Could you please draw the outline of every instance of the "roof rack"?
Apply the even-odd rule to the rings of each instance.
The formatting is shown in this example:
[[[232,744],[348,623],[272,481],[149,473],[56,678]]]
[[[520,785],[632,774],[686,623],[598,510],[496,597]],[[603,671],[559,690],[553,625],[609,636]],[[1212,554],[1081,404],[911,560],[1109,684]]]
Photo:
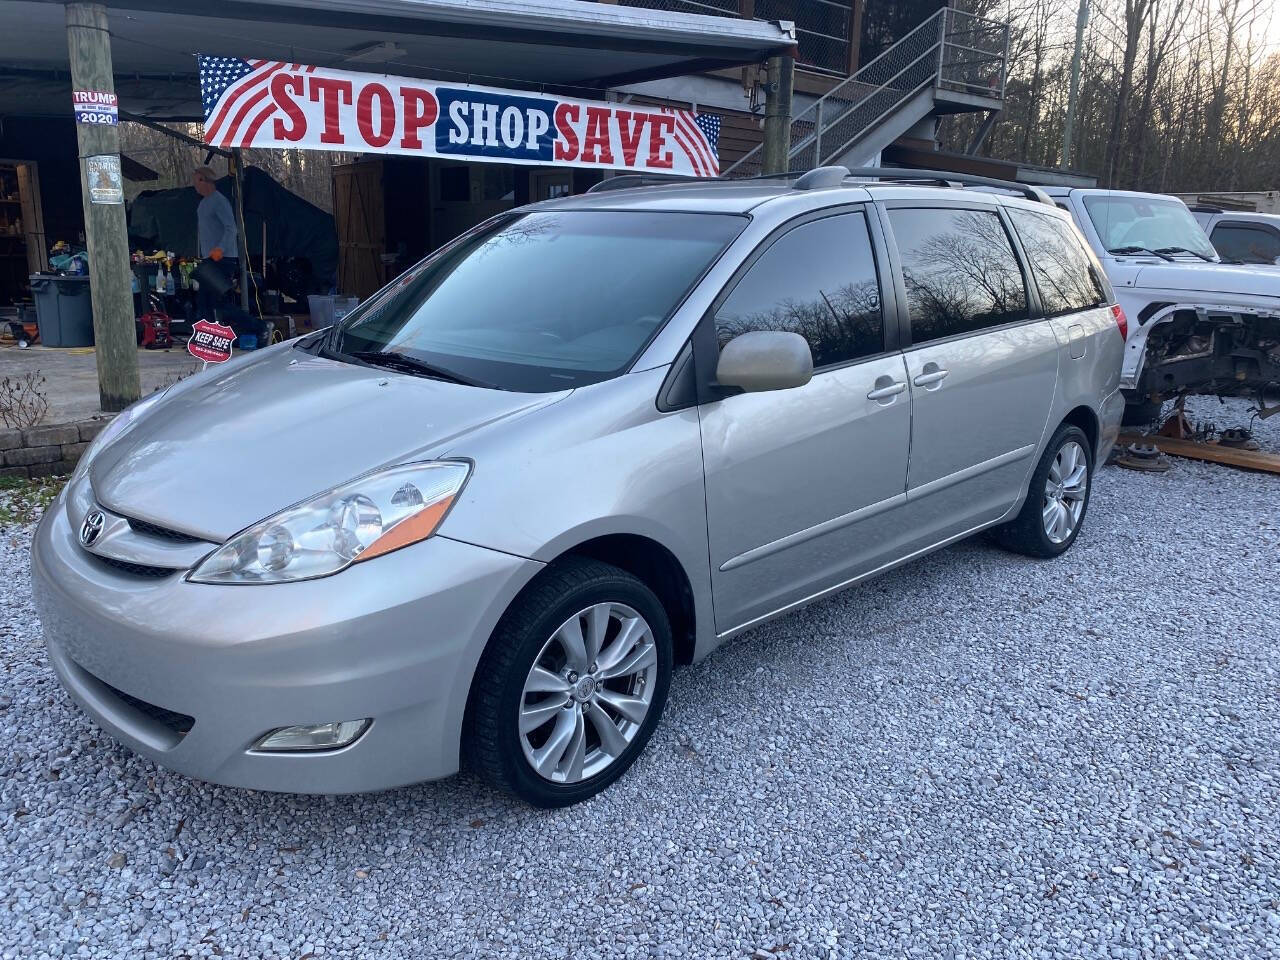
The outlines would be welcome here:
[[[646,186],[679,184],[746,183],[753,181],[796,179],[791,188],[795,190],[808,190],[839,186],[850,177],[855,177],[903,183],[932,184],[943,186],[977,186],[1014,192],[1030,200],[1057,207],[1052,198],[1041,187],[989,177],[945,171],[889,167],[850,167],[831,165],[804,171],[790,171],[745,178],[711,178],[674,175],[626,174],[603,180],[587,189],[587,194]]]
[[[688,182],[687,178],[678,176],[635,174],[626,174],[604,179],[588,188],[587,193],[596,193],[636,187],[675,183]]]
[[[849,176],[907,183],[932,184],[943,186],[979,186],[1005,190],[1019,194],[1028,200],[1057,206],[1047,193],[1038,187],[1013,181],[961,173],[923,169],[872,167],[848,168],[838,166],[817,168],[808,172],[794,185],[794,189],[812,189],[817,186],[832,185],[840,170],[845,173],[837,182],[843,183],[843,178]],[[805,183],[812,177],[812,182]]]
[[[789,171],[780,173],[762,174],[751,177],[702,177],[686,174],[623,174],[602,180],[588,188],[587,193],[596,193],[645,186],[720,183],[746,183],[754,181],[797,178],[804,176],[803,172]]]
[[[1193,212],[1208,213],[1222,213],[1226,212],[1223,207],[1210,204],[1198,203],[1189,205],[1189,209]]]

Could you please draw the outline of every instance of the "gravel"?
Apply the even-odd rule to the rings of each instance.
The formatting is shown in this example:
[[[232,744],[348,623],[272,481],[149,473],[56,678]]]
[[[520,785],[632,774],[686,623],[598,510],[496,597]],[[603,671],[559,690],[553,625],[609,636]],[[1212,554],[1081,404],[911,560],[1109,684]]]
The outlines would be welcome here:
[[[1280,685],[1278,681],[1280,478],[1178,459],[1165,476],[1101,470],[1083,536],[1064,559],[1039,564],[969,541],[744,636],[702,664],[677,671],[666,718],[634,771],[601,798],[551,814],[522,807],[467,777],[363,797],[295,797],[208,786],[165,771],[114,744],[71,704],[49,670],[30,602],[26,569],[30,524],[11,523],[0,537],[0,652],[0,957],[161,957],[774,957],[1264,957],[1280,945]],[[1225,425],[1244,422],[1243,405],[1201,401],[1194,412]],[[1280,421],[1256,427],[1267,448],[1280,451]]]

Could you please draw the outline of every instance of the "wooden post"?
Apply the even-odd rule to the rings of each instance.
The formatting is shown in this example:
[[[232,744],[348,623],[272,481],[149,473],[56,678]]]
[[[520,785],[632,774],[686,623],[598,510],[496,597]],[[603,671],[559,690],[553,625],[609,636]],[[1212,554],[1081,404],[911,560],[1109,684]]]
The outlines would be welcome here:
[[[793,84],[794,78],[794,57],[784,55],[770,58],[767,63],[766,94],[763,149],[762,154],[762,174],[770,174],[788,172],[790,159]]]
[[[849,45],[847,67],[847,73],[850,77],[860,69],[860,46],[862,34],[863,20],[866,0],[854,0],[850,10]]]
[[[119,169],[119,135],[117,125],[76,123],[79,160],[101,409],[108,412],[121,411],[140,397],[130,260],[124,204],[102,191],[101,170]],[[106,7],[100,3],[76,2],[65,4],[72,90],[114,94],[111,50]],[[105,158],[95,163],[96,177],[90,182],[90,158]],[[93,188],[98,188],[99,203],[93,200]]]

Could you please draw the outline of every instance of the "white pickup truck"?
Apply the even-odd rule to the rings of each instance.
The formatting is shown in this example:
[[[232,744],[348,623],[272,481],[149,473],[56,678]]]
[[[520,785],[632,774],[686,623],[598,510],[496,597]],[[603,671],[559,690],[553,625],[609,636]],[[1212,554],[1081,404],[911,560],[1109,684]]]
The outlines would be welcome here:
[[[1161,400],[1183,393],[1261,396],[1264,390],[1280,388],[1280,272],[1273,267],[1224,264],[1185,204],[1175,197],[1134,192],[1050,187],[1045,192],[1071,215],[1101,263],[1130,322],[1121,384],[1128,400],[1125,423],[1146,423],[1158,417]]]

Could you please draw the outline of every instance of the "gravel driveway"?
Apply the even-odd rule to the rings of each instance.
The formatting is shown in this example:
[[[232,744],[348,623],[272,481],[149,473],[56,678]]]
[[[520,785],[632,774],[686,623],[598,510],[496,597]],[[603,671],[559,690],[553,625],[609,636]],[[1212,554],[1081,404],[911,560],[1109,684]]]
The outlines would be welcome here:
[[[1280,563],[1280,479],[1182,460],[1165,476],[1102,469],[1081,540],[1062,560],[1038,564],[971,541],[746,635],[698,666],[677,670],[666,717],[635,770],[607,793],[577,808],[547,814],[517,805],[466,777],[364,797],[292,797],[213,787],[169,773],[115,745],[72,705],[49,670],[30,602],[26,568],[30,526],[11,523],[0,540],[0,652],[0,957],[574,957],[839,957],[1261,957],[1280,953]],[[1280,450],[1279,417],[1258,434]],[[1201,411],[1232,423],[1213,403]]]

